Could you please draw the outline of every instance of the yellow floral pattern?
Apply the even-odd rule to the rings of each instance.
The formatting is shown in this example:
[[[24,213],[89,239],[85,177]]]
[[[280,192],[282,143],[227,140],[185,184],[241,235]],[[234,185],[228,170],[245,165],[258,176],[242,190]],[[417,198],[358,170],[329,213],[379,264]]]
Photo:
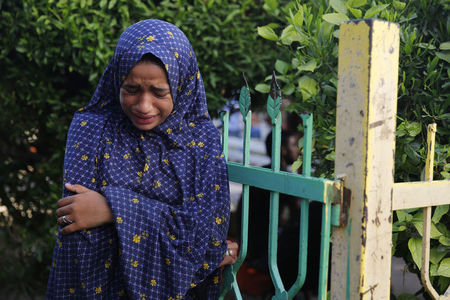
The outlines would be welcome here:
[[[136,243],[140,243],[141,236],[136,234],[133,236],[133,242]]]
[[[158,179],[153,185],[153,186],[155,189],[161,187],[161,183]]]

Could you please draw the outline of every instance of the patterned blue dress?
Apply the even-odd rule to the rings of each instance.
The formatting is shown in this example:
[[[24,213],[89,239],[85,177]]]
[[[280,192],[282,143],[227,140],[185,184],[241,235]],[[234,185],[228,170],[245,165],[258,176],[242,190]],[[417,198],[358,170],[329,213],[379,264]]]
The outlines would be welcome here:
[[[119,38],[113,58],[107,67],[89,104],[75,113],[68,133],[63,174],[64,182],[82,185],[99,192],[105,196],[114,216],[113,224],[85,230],[67,235],[58,234],[47,290],[47,299],[217,299],[220,283],[220,264],[225,254],[229,215],[229,191],[226,164],[221,148],[219,134],[208,116],[204,87],[193,49],[185,35],[176,26],[160,20],[145,20],[128,27]],[[174,107],[172,113],[162,124],[147,132],[138,130],[122,111],[119,101],[120,86],[132,67],[147,53],[151,53],[162,61],[167,71]],[[72,193],[64,189],[63,196],[68,196]]]

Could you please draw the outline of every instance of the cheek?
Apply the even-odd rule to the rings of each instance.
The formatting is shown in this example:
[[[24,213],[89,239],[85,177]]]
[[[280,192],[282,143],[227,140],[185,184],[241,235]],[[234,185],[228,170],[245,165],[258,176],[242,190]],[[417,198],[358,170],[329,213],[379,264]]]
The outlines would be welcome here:
[[[166,118],[170,115],[173,109],[173,103],[171,99],[169,100],[171,101],[167,101],[167,104],[166,102],[163,109],[164,111],[164,113],[163,113]]]
[[[123,110],[124,106],[124,98],[122,90],[121,90],[119,94],[119,102]]]
[[[129,109],[130,103],[130,99],[128,99],[128,97],[124,95],[124,94],[121,90],[119,97],[119,101],[123,111],[125,112]]]

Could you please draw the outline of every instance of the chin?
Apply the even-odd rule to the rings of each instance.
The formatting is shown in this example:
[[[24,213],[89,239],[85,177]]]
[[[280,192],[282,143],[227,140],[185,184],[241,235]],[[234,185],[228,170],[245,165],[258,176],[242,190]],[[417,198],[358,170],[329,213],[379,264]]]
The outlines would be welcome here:
[[[135,123],[135,127],[142,131],[149,131],[155,127],[157,126],[150,126],[136,125]]]

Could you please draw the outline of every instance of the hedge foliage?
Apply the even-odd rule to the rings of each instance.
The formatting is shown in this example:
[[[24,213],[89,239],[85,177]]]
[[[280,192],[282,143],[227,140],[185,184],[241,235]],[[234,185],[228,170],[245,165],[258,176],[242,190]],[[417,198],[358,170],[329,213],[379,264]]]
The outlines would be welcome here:
[[[43,293],[46,285],[56,230],[55,207],[61,193],[61,174],[66,133],[75,110],[88,103],[104,68],[113,54],[115,44],[121,32],[130,25],[142,19],[151,18],[163,19],[176,24],[184,31],[193,44],[205,83],[212,115],[242,83],[242,71],[255,82],[262,80],[271,67],[271,47],[256,36],[256,26],[264,20],[262,5],[259,1],[215,0],[142,1],[138,0],[48,0],[0,1],[0,77],[0,175],[0,205],[6,206],[7,213],[0,213],[0,294],[15,291],[23,293]]]
[[[262,93],[267,91],[265,77],[275,68],[285,96],[296,99],[289,109],[294,112],[312,111],[315,118],[315,154],[317,176],[333,176],[338,30],[336,24],[343,20],[364,17],[375,17],[401,23],[401,48],[395,181],[420,180],[425,160],[425,125],[435,121],[438,125],[434,179],[450,178],[449,113],[450,80],[449,53],[450,14],[448,0],[421,0],[404,2],[388,0],[306,0],[302,1],[254,0],[178,0],[174,1],[114,0],[31,0],[13,1],[0,0],[0,135],[0,204],[8,210],[0,214],[0,294],[14,292],[37,294],[44,293],[56,231],[55,205],[61,194],[61,172],[66,132],[74,111],[88,102],[102,72],[111,57],[118,37],[127,26],[146,18],[164,19],[177,25],[184,31],[194,46],[205,83],[211,114],[215,113],[242,83],[240,74],[244,71],[251,86]],[[414,271],[420,237],[420,210],[396,212],[393,254],[406,258]],[[440,272],[439,267],[449,260],[449,215],[447,206],[434,211],[433,264],[433,282],[439,290],[448,283],[450,277]],[[267,95],[259,94],[252,98],[260,106]]]
[[[266,0],[264,8],[272,16],[278,18],[278,22],[267,22],[258,27],[258,34],[276,46],[280,52],[275,66],[282,88],[283,94],[297,100],[288,108],[293,112],[309,111],[314,113],[315,123],[314,155],[317,162],[315,176],[332,176],[334,159],[338,44],[340,23],[351,19],[374,18],[400,23],[400,49],[395,166],[395,182],[423,180],[426,155],[426,128],[428,124],[437,123],[434,180],[450,179],[450,3],[445,0],[428,0],[406,1],[384,0],[378,1],[370,0],[290,1]],[[443,294],[450,283],[450,225],[449,204],[433,208],[430,267],[431,280],[436,290]],[[412,271],[419,274],[421,265],[422,209],[396,211],[393,229],[393,254],[404,258]],[[255,87],[259,92],[268,92],[269,85],[263,81]]]

